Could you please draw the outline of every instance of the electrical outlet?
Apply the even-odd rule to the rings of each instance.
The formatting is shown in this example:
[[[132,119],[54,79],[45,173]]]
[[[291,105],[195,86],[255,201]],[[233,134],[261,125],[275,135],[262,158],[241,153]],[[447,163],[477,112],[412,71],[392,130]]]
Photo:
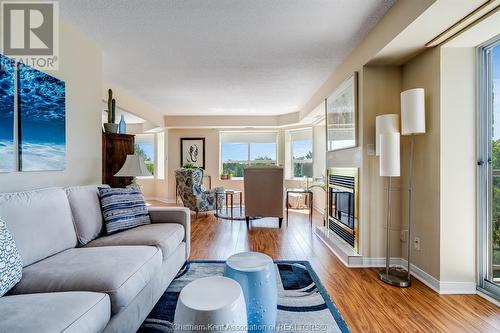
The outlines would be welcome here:
[[[420,251],[420,247],[421,243],[420,244],[420,239],[419,237],[415,237],[414,240],[414,249],[418,251]]]
[[[404,231],[400,231],[400,241],[403,242],[407,242],[407,234],[408,234],[406,230],[402,230]]]

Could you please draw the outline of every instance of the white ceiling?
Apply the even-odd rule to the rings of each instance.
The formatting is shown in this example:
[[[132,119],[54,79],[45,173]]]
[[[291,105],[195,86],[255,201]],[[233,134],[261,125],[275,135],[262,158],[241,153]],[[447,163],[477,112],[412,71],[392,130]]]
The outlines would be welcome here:
[[[103,0],[99,1],[77,0],[66,0],[59,2],[62,16],[99,44],[104,53],[104,79],[114,83],[168,115],[275,115],[298,111],[356,45],[393,4],[397,0],[177,0]]]

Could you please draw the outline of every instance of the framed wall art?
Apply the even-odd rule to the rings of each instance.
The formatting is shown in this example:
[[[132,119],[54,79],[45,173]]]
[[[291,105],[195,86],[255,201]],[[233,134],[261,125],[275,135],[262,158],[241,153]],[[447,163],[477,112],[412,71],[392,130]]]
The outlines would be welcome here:
[[[205,169],[205,138],[181,138],[180,148],[181,154],[181,162],[180,160],[181,167],[188,163],[200,168]]]
[[[14,140],[14,119],[15,107],[14,103],[15,79],[15,63],[13,59],[0,55],[0,157],[0,172],[11,172],[16,170],[16,166]]]
[[[327,98],[325,102],[327,126],[327,150],[332,151],[355,147],[357,146],[357,117],[358,101],[357,72],[354,72],[352,76],[346,80]]]
[[[65,100],[65,82],[31,67],[18,63],[18,125],[19,167],[20,171],[57,171],[64,170],[66,165],[66,132],[65,125],[66,121]]]

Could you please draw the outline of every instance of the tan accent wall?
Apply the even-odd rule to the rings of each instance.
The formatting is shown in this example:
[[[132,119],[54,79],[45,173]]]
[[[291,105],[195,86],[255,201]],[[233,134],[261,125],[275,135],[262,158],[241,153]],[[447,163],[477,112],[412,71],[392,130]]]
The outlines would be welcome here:
[[[440,105],[441,101],[440,92],[440,60],[441,52],[440,48],[434,48],[426,51],[413,59],[403,66],[402,90],[420,87],[425,89],[426,125],[426,133],[415,137],[413,209],[413,237],[420,237],[420,251],[412,250],[412,263],[437,279],[440,280],[440,156],[441,152],[440,141],[440,128],[441,124]],[[410,138],[406,136],[401,139],[401,167],[402,175],[401,180],[404,184],[408,184]],[[406,243],[402,243],[402,248],[406,250]],[[406,207],[403,214],[407,216]],[[407,255],[405,250],[402,255]]]
[[[375,122],[376,116],[384,114],[400,114],[400,105],[399,98],[402,82],[402,72],[399,66],[365,66],[363,70],[360,100],[360,110],[362,114],[360,128],[362,141],[360,144],[362,148],[362,166],[360,170],[360,217],[359,228],[360,232],[359,253],[367,257],[384,257],[386,252],[387,177],[379,177],[379,157],[368,154],[367,144],[375,144]],[[392,216],[391,237],[392,247],[391,256],[396,257],[401,256],[400,245],[400,232],[404,225],[401,212],[401,180],[397,177],[393,177],[392,186]]]
[[[59,70],[47,73],[65,81],[66,87],[66,167],[65,171],[39,172],[24,172],[0,173],[0,191],[4,192],[25,190],[45,187],[96,184],[101,182],[101,104],[102,53],[96,45],[77,31],[69,24],[60,18],[60,43]]]

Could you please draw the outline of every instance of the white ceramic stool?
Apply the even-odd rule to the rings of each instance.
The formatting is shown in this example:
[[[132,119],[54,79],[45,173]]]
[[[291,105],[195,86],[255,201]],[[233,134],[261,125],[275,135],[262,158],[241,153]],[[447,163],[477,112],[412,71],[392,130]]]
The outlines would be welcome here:
[[[247,332],[247,319],[246,306],[242,290],[239,284],[235,280],[220,276],[212,276],[198,279],[190,283],[183,288],[180,293],[176,308],[174,320],[174,331],[181,333],[194,332],[198,333],[203,332],[229,332],[233,331],[243,333]]]
[[[261,333],[272,332],[275,328],[277,313],[277,294],[276,269],[271,257],[262,253],[254,252],[243,252],[233,255],[227,259],[224,272],[224,276],[231,278],[239,283],[243,291],[244,297],[246,301],[249,330],[254,333],[263,332]]]

